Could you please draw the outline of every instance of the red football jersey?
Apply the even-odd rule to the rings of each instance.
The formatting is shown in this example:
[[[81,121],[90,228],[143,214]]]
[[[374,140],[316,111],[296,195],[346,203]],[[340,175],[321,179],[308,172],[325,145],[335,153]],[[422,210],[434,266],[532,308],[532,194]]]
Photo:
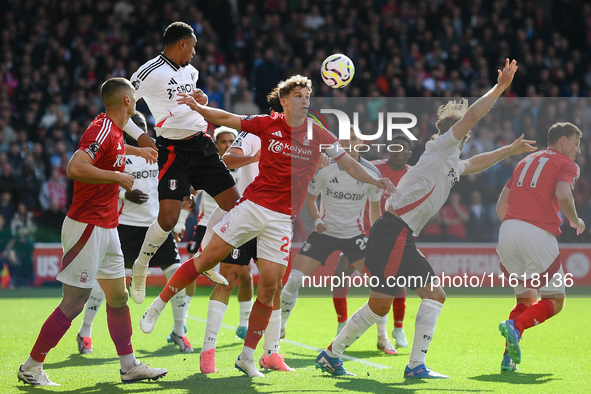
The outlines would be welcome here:
[[[556,235],[561,233],[560,227],[561,221],[558,215],[559,209],[555,192],[556,184],[561,181],[568,182],[573,190],[580,171],[578,165],[567,157],[553,149],[548,149],[533,153],[529,155],[518,163],[506,187],[510,189],[508,197],[508,207],[504,220],[517,219],[527,222]]]
[[[382,178],[387,178],[391,180],[394,186],[396,186],[402,177],[408,170],[412,166],[406,164],[404,169],[399,171],[393,170],[388,166],[388,159],[378,159],[371,162],[377,167],[381,174]],[[369,200],[366,206],[364,220],[364,229],[368,235],[371,227],[369,216]],[[380,204],[381,213],[385,213],[385,203],[390,196],[391,193],[384,189],[382,189],[382,194]]]
[[[261,156],[259,164],[259,174],[255,179],[245,190],[243,195],[246,199],[271,210],[293,216],[298,215],[302,208],[308,189],[308,185],[315,173],[322,150],[334,159],[339,158],[346,153],[340,146],[335,136],[329,131],[314,124],[313,129],[312,139],[307,139],[307,122],[296,128],[289,127],[285,122],[284,114],[278,114],[273,117],[267,115],[249,116],[242,117],[241,126],[243,131],[257,135],[261,140]]]
[[[118,183],[104,184],[91,184],[74,180],[74,188],[73,201],[67,216],[77,221],[96,225],[105,228],[114,228],[118,226],[118,197],[119,187]],[[83,151],[91,157],[93,163],[97,168],[105,170],[124,172],[126,158],[123,137],[123,131],[102,113],[95,118],[82,137],[77,150]]]

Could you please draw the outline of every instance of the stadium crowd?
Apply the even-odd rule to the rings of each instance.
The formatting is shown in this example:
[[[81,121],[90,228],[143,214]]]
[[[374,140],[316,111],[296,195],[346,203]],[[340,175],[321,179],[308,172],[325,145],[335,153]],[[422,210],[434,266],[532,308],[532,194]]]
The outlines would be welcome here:
[[[499,105],[513,108],[511,118],[501,118],[507,111],[492,111],[475,130],[463,154],[468,156],[503,145],[523,133],[544,149],[548,127],[556,121],[572,121],[583,131],[582,154],[576,158],[582,172],[574,194],[581,217],[591,224],[591,138],[591,99],[585,98],[591,90],[591,4],[582,0],[538,1],[365,0],[361,1],[258,0],[254,1],[224,0],[197,1],[81,0],[8,0],[0,3],[0,173],[0,250],[3,260],[15,266],[19,284],[31,283],[33,242],[60,242],[60,227],[70,202],[71,180],[66,177],[66,166],[89,122],[103,109],[98,92],[101,83],[112,76],[130,77],[139,65],[157,55],[162,45],[161,31],[172,21],[183,20],[194,28],[198,41],[192,63],[200,72],[198,84],[209,96],[209,105],[244,114],[267,112],[266,95],[280,80],[297,73],[313,78],[316,97],[369,97],[374,104],[392,97],[479,97],[496,81],[496,71],[507,57],[519,60],[518,75]],[[440,222],[425,231],[421,241],[495,241],[500,223],[493,206],[517,161],[509,159],[478,175],[470,175],[456,186],[447,205],[440,211]],[[356,76],[346,90],[332,90],[321,82],[319,71],[322,60],[331,53],[345,53],[356,65]],[[413,130],[418,140],[409,164],[415,163],[426,140],[436,131],[432,124],[426,122]],[[562,242],[591,242],[591,230],[576,238],[570,226],[563,226]],[[147,114],[147,108],[139,102],[138,109]]]

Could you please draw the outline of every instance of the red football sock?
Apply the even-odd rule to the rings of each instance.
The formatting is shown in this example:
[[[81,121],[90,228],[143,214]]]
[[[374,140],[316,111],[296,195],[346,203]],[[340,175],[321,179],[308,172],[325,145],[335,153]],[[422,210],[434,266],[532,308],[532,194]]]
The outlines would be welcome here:
[[[268,306],[262,303],[257,298],[252,308],[249,319],[247,332],[245,338],[244,346],[254,349],[256,348],[264,332],[267,327],[273,310],[273,306]]]
[[[185,288],[191,283],[197,279],[200,274],[196,270],[193,259],[189,259],[179,267],[167,283],[162,291],[159,296],[166,303],[180,291]]]
[[[339,323],[342,323],[346,321],[348,317],[348,313],[347,300],[346,298],[333,298],[333,301],[335,309],[337,315],[337,319]],[[335,289],[335,293],[336,295],[336,291]]]
[[[542,299],[531,306],[514,320],[515,326],[519,331],[522,335],[524,330],[534,326],[535,325],[540,324],[554,315],[554,305],[550,300],[546,299]]]
[[[133,349],[131,341],[132,331],[132,326],[129,308],[127,305],[121,308],[112,308],[107,304],[106,310],[107,314],[107,320],[109,332],[117,350],[117,355],[125,355],[133,353]]]
[[[406,306],[406,291],[402,294],[397,294],[393,302],[393,308],[394,328],[403,328],[403,322],[405,314]]]
[[[518,303],[509,314],[509,319],[515,321],[517,318],[519,316],[529,308],[525,305],[526,304]],[[507,351],[507,344],[505,341],[505,354]]]
[[[58,344],[61,339],[65,334],[71,325],[71,321],[58,306],[46,320],[43,326],[30,354],[32,359],[38,362],[44,362],[45,359],[49,351]]]

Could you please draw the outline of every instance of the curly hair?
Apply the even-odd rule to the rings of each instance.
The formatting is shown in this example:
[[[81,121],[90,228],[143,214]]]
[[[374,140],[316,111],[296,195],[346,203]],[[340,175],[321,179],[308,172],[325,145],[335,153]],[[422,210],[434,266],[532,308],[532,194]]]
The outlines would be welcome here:
[[[301,87],[308,88],[311,94],[312,90],[312,81],[308,77],[300,75],[294,75],[286,80],[278,83],[277,87],[279,98],[283,98],[288,96],[296,87]]]

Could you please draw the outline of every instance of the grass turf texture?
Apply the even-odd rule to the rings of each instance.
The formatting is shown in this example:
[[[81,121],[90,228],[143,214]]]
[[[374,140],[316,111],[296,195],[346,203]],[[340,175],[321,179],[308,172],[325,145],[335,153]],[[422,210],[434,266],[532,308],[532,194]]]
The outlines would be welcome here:
[[[336,329],[335,313],[330,299],[300,298],[288,324],[286,341],[282,341],[280,353],[297,372],[265,372],[266,378],[249,378],[234,369],[234,362],[242,347],[242,341],[236,338],[233,331],[238,321],[238,305],[234,296],[231,300],[217,343],[217,374],[207,375],[199,373],[199,353],[202,343],[210,288],[200,288],[192,302],[187,335],[195,349],[195,354],[181,354],[176,345],[165,343],[172,326],[171,308],[167,306],[152,335],[145,335],[139,331],[138,320],[158,291],[149,288],[145,303],[139,306],[130,301],[134,332],[133,339],[135,353],[139,359],[156,367],[165,367],[170,371],[164,379],[124,385],[120,383],[118,358],[107,330],[104,304],[96,317],[92,335],[94,354],[81,356],[77,352],[76,336],[83,318],[79,316],[58,346],[50,352],[44,366],[51,379],[63,386],[44,389],[57,392],[103,393],[141,393],[153,390],[164,390],[168,393],[215,392],[226,393],[239,392],[282,393],[299,392],[321,393],[338,392],[380,393],[385,392],[413,393],[418,392],[526,392],[581,393],[590,391],[591,345],[589,330],[591,323],[591,301],[587,298],[568,298],[564,311],[555,318],[526,332],[522,344],[523,359],[518,373],[499,372],[504,341],[497,329],[498,323],[507,317],[514,303],[513,298],[449,298],[444,306],[427,359],[427,365],[435,371],[449,375],[449,380],[405,381],[402,376],[411,348],[399,349],[398,356],[387,356],[376,350],[376,327],[371,328],[344,354],[381,365],[383,369],[357,362],[344,360],[345,368],[358,376],[335,378],[314,368],[314,361],[318,351],[309,348],[325,348],[334,337]],[[26,359],[43,322],[60,301],[60,288],[0,291],[0,309],[2,313],[0,330],[0,393],[21,393],[39,390],[17,381],[16,372],[20,364]],[[413,337],[414,320],[420,299],[408,298],[405,329],[410,345]],[[349,299],[349,314],[354,313],[366,300],[362,298]],[[261,342],[254,356],[257,362],[263,351]],[[390,312],[388,334],[392,328],[392,317]]]

